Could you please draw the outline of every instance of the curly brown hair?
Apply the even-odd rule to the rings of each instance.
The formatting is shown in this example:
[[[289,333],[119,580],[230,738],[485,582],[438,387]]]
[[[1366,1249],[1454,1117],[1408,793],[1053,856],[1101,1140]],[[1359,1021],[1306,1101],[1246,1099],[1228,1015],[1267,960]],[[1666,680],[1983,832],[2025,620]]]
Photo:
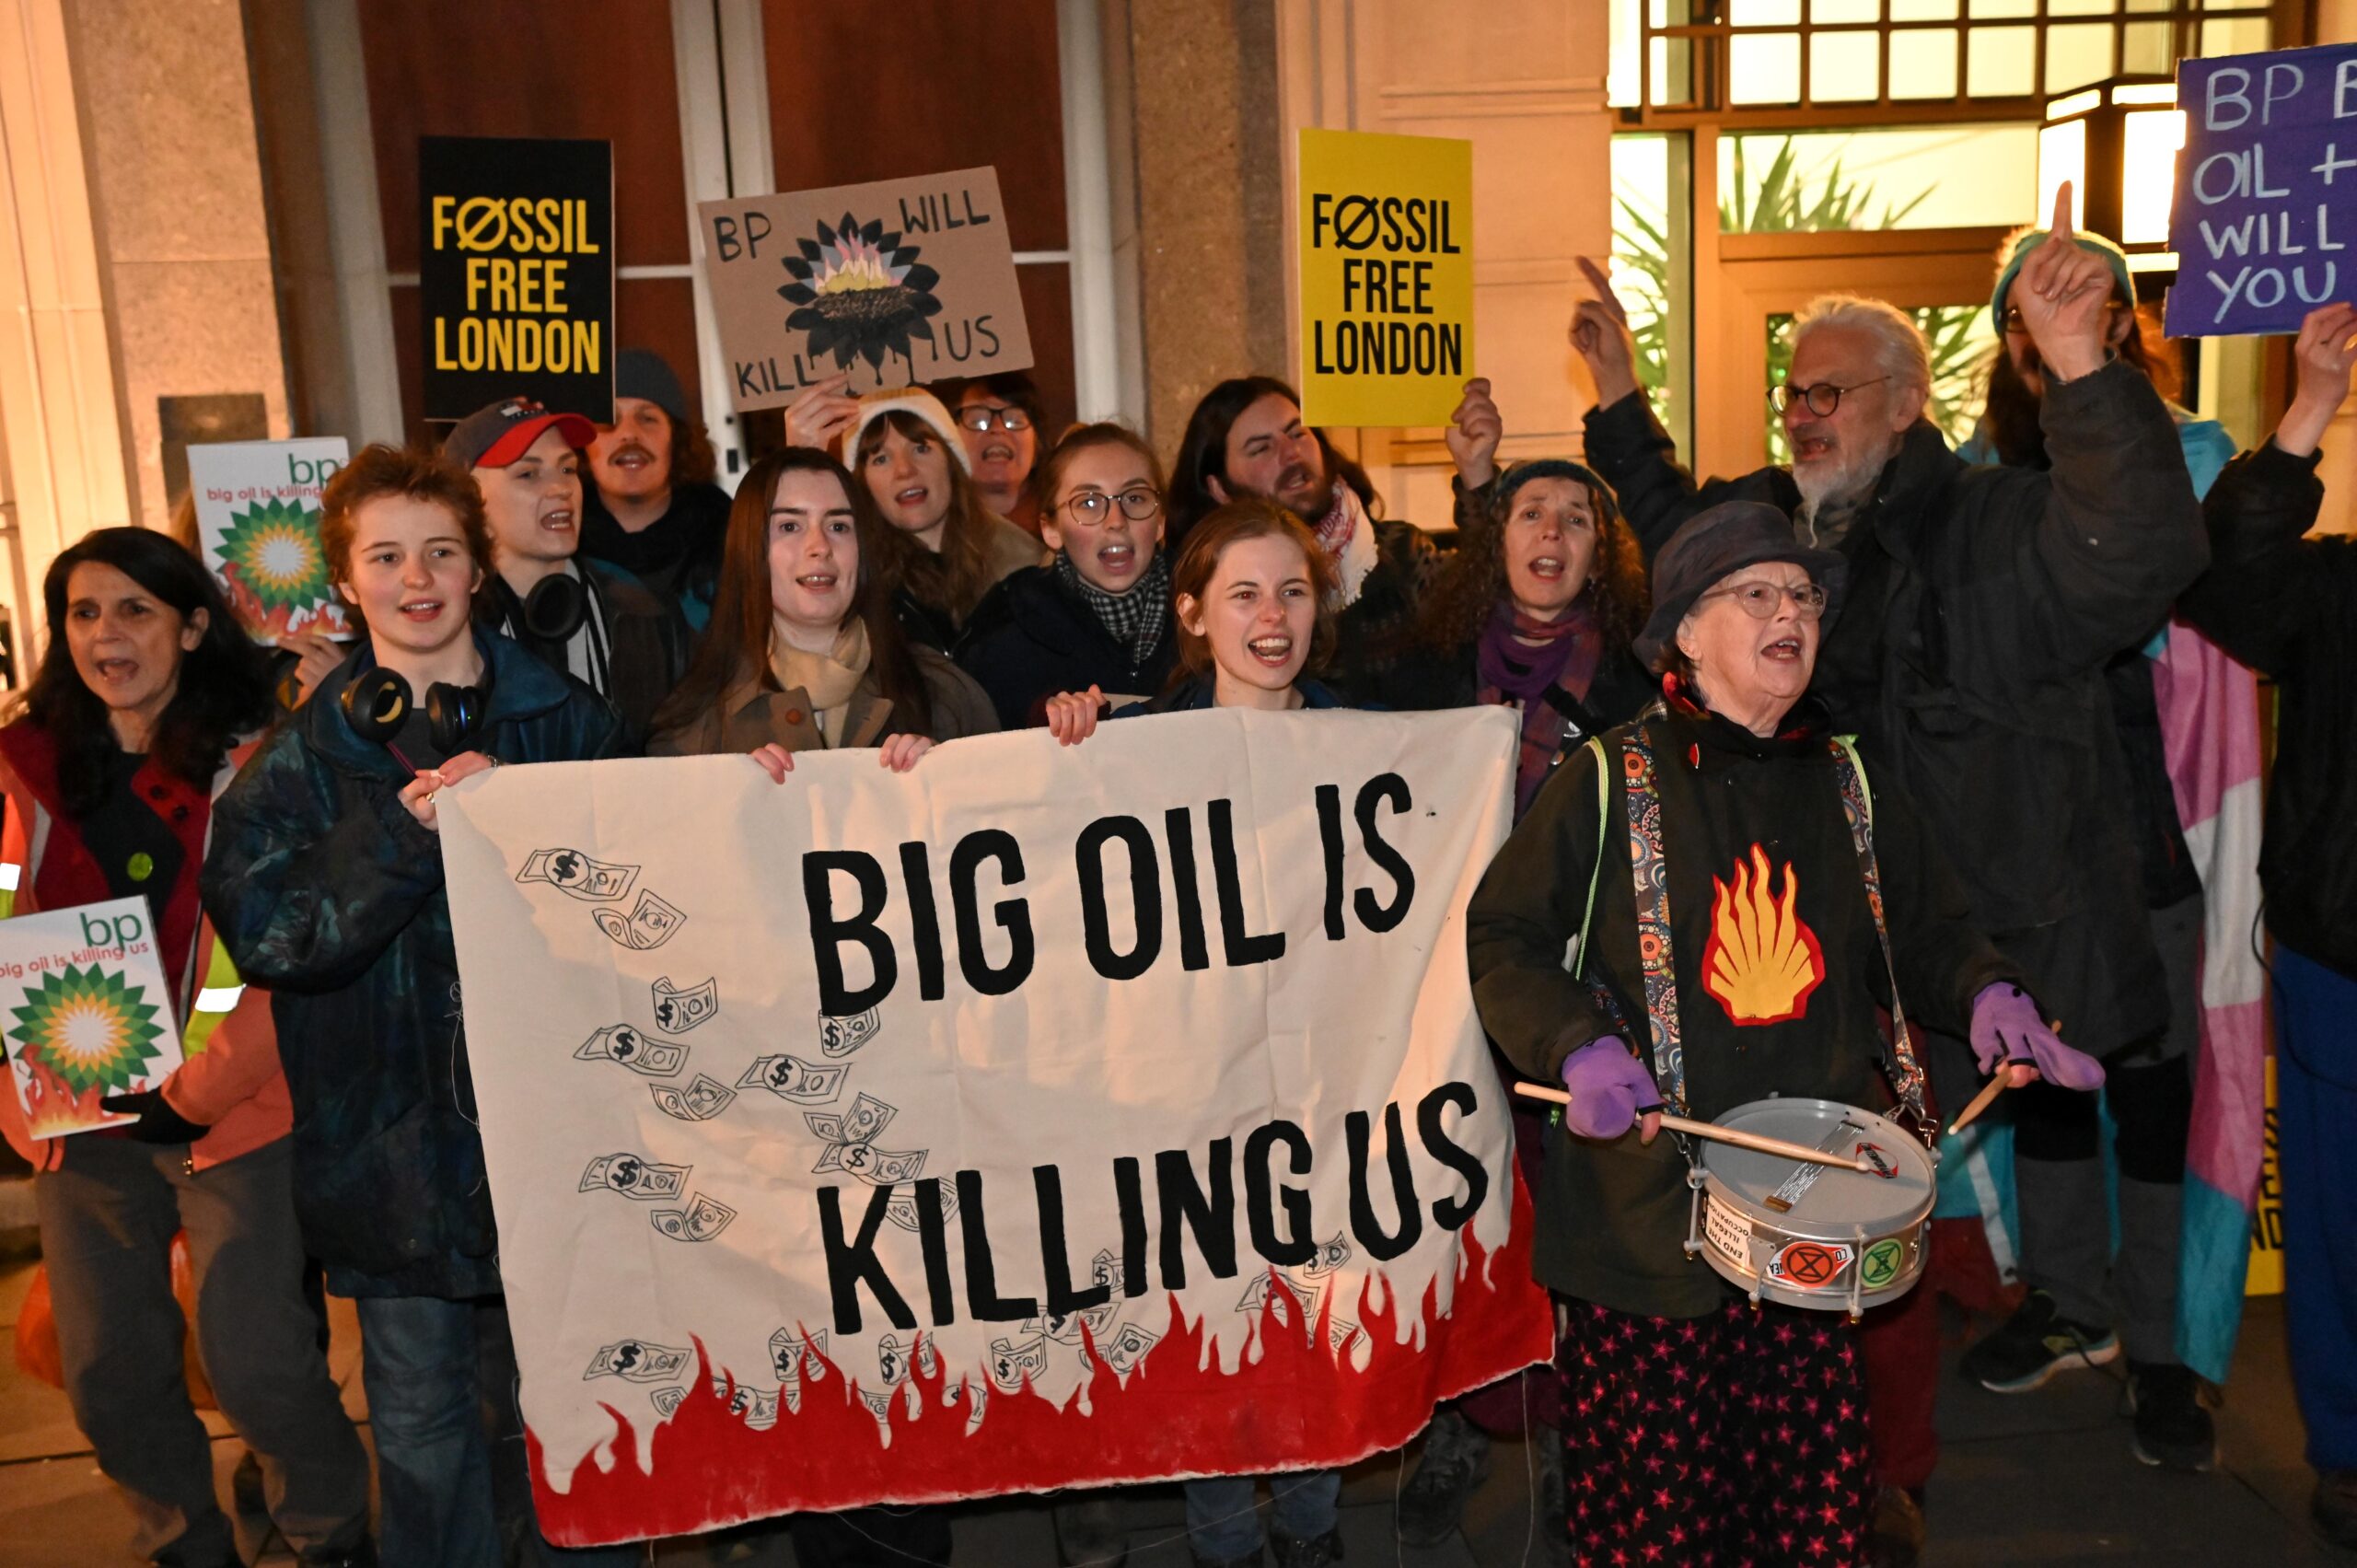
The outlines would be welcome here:
[[[1447,557],[1424,600],[1414,640],[1424,646],[1446,651],[1461,648],[1477,639],[1509,592],[1502,537],[1514,498],[1528,481],[1548,477],[1569,477],[1587,489],[1596,520],[1596,546],[1584,593],[1590,600],[1607,650],[1626,649],[1643,628],[1650,610],[1649,581],[1641,546],[1619,509],[1612,489],[1590,470],[1567,460],[1544,459],[1510,470],[1494,484],[1483,523]]]
[[[671,430],[670,482],[673,487],[714,483],[717,479],[718,461],[716,449],[705,424],[693,419],[678,419],[664,411]]]

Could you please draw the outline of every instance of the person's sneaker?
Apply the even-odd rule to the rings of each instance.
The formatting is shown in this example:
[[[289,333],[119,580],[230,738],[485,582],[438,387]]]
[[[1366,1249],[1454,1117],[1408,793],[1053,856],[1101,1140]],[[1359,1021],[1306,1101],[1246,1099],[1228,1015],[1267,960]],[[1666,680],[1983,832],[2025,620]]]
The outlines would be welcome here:
[[[1339,1527],[1320,1537],[1307,1539],[1292,1536],[1282,1528],[1272,1528],[1271,1541],[1275,1568],[1324,1568],[1343,1559],[1344,1548]]]
[[[2331,1543],[2345,1549],[2357,1550],[2357,1470],[2320,1471],[2311,1505],[2311,1516],[2317,1530]]]
[[[1060,1559],[1065,1568],[1119,1568],[1127,1562],[1129,1542],[1112,1499],[1101,1493],[1057,1501],[1051,1514]]]
[[[1915,1568],[1922,1557],[1927,1539],[1927,1525],[1919,1499],[1905,1488],[1885,1485],[1880,1487],[1875,1501],[1869,1538],[1874,1568]]]
[[[2197,1378],[2190,1369],[2179,1365],[2151,1364],[2130,1361],[2129,1394],[2133,1419],[2132,1448],[2137,1458],[2144,1464],[2196,1472],[2212,1469],[2217,1457],[2213,1419],[2200,1400]]]
[[[2101,1366],[2116,1360],[2120,1353],[2117,1336],[2108,1329],[2061,1318],[2048,1293],[2032,1290],[2010,1319],[1965,1353],[1959,1363],[1960,1374],[1993,1392],[2009,1395],[2036,1389],[2059,1372],[2083,1366]]]
[[[1436,1546],[1457,1532],[1468,1500],[1489,1473],[1491,1439],[1451,1406],[1437,1411],[1427,1431],[1422,1454],[1415,1472],[1406,1482],[1398,1499],[1396,1525],[1401,1540],[1419,1547]]]

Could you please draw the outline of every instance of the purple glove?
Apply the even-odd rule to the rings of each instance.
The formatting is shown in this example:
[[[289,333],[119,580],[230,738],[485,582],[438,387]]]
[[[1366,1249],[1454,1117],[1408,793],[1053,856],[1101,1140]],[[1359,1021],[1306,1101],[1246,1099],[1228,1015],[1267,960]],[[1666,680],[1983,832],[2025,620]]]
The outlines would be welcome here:
[[[2007,1063],[2030,1062],[2046,1080],[2067,1090],[2094,1090],[2104,1083],[2104,1069],[2095,1059],[2064,1044],[2044,1019],[2034,999],[2014,985],[2001,982],[1986,986],[1973,998],[1968,1040],[1981,1073],[1990,1074]]]
[[[1614,1140],[1631,1131],[1641,1113],[1662,1109],[1662,1099],[1649,1074],[1619,1036],[1601,1036],[1574,1051],[1563,1061],[1561,1076],[1571,1099],[1563,1113],[1567,1129],[1585,1138]]]

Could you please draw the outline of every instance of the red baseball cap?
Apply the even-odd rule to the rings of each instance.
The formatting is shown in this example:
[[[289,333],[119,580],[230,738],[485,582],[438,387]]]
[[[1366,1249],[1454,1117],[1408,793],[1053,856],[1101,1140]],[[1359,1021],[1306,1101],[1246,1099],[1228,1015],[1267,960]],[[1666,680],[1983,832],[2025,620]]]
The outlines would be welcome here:
[[[482,408],[458,423],[446,438],[442,451],[461,468],[505,468],[521,459],[545,430],[554,426],[575,451],[586,451],[598,435],[593,424],[579,414],[551,412],[536,401],[510,398]]]

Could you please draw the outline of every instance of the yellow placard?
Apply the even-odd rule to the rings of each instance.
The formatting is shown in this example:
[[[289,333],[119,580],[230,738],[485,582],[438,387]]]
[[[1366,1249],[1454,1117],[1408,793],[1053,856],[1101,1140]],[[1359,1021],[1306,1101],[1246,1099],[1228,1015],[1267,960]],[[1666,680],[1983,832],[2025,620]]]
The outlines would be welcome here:
[[[2283,1272],[2282,1194],[2278,1149],[2278,1123],[2275,1059],[2270,1055],[2265,1063],[2265,1113],[2262,1176],[2255,1214],[2246,1287],[2247,1295],[2281,1295],[2283,1289]]]
[[[1474,368],[1470,142],[1463,140],[1303,129],[1298,142],[1299,235],[1303,413],[1312,425],[1418,426],[1446,424]]]

